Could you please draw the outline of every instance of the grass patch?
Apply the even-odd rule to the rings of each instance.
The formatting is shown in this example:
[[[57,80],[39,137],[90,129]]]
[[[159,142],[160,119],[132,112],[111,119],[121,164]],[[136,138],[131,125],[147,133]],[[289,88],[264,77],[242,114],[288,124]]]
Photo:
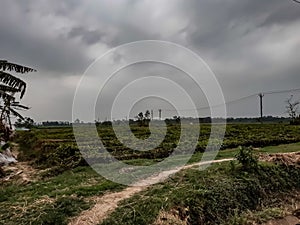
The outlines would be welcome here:
[[[292,167],[286,167],[267,164],[260,164],[256,172],[252,173],[244,172],[238,168],[232,172],[228,162],[216,165],[212,165],[208,170],[202,171],[191,169],[179,172],[163,184],[157,184],[145,191],[123,202],[121,206],[114,212],[102,224],[108,225],[117,224],[149,224],[153,223],[161,210],[166,211],[177,210],[182,220],[187,220],[189,224],[226,224],[234,217],[248,210],[258,210],[264,205],[277,205],[281,200],[282,195],[296,188],[300,189],[300,173],[299,169]]]
[[[76,215],[83,210],[88,209],[91,205],[87,202],[86,202],[81,198],[69,196],[70,197],[61,197],[57,198],[54,202],[48,203],[43,202],[43,204],[34,204],[30,205],[26,208],[19,208],[19,212],[15,212],[19,216],[15,216],[13,222],[11,218],[7,218],[8,222],[5,221],[5,224],[32,224],[54,225],[58,224],[62,225],[66,225],[68,221],[68,218]]]
[[[108,191],[116,191],[121,190],[124,186],[109,181],[100,176],[93,170],[89,167],[79,167],[72,170],[67,171],[57,176],[48,179],[25,185],[21,185],[16,183],[4,183],[0,185],[0,224],[30,224],[32,221],[32,224],[62,224],[68,217],[73,216],[92,204],[83,200],[86,197],[97,195],[102,195]],[[54,221],[53,223],[46,223],[46,221]],[[60,222],[54,220],[58,218]]]

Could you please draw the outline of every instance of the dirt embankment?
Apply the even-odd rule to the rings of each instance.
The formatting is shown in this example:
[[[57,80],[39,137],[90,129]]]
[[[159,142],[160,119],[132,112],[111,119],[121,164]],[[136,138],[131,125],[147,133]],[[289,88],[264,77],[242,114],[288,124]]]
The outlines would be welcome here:
[[[300,219],[297,217],[293,215],[289,215],[284,218],[275,220],[272,220],[264,224],[265,225],[299,225],[300,223]]]
[[[278,164],[289,165],[293,165],[299,167],[300,167],[300,152],[296,152],[292,153],[281,153],[269,154],[265,154],[261,155],[259,159],[262,161],[271,162]]]

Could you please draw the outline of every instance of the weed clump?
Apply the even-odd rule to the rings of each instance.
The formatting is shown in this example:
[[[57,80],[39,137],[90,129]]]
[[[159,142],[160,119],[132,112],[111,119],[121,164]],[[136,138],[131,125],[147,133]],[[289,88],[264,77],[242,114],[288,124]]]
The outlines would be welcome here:
[[[240,147],[238,152],[235,156],[235,157],[237,160],[242,166],[242,170],[250,172],[250,171],[257,170],[258,166],[258,155],[254,153],[254,151],[252,147]]]

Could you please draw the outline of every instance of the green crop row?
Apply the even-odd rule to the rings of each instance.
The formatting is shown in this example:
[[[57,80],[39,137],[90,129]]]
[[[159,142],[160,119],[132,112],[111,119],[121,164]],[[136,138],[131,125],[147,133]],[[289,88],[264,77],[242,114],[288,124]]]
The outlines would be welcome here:
[[[167,126],[166,133],[159,126],[150,131],[148,127],[144,127],[132,126],[130,131],[124,126],[119,129],[123,142],[129,143],[129,147],[120,140],[115,134],[113,127],[109,126],[98,126],[97,129],[99,137],[103,143],[103,147],[99,147],[97,141],[93,139],[92,130],[83,128],[83,132],[78,136],[81,140],[80,145],[81,153],[85,153],[85,158],[89,158],[89,161],[103,161],[107,160],[107,151],[118,160],[149,159],[160,159],[168,157],[179,145],[182,152],[189,151],[195,149],[196,152],[205,152],[210,135],[211,127],[208,123],[200,126],[195,125],[189,126],[189,129],[182,135],[180,125],[171,125]],[[76,144],[72,128],[70,127],[59,128],[35,129],[29,132],[19,132],[17,136],[17,140],[20,145],[21,155],[21,159],[28,160],[34,160],[38,166],[54,166],[72,168],[78,165],[84,165],[84,161]],[[247,146],[260,147],[300,142],[300,126],[296,126],[285,124],[229,124],[226,128],[225,136],[223,141],[217,138],[212,139],[211,143],[216,146],[220,145],[221,149],[234,148],[240,146]],[[193,139],[193,135],[197,132],[200,134],[198,140]],[[145,145],[137,142],[136,138],[144,141]],[[155,143],[161,136],[163,137],[161,142]],[[185,137],[180,140],[181,136]],[[135,135],[128,135],[132,133]]]

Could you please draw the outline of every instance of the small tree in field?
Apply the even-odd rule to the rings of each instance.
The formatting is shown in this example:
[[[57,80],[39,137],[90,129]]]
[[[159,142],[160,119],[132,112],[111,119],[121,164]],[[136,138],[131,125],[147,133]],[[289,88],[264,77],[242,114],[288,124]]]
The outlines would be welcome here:
[[[139,122],[140,126],[145,126],[149,124],[150,119],[150,115],[151,115],[149,110],[146,110],[145,114],[142,113],[144,112],[140,112],[136,117]]]
[[[144,115],[144,126],[149,126],[149,123],[151,119],[150,120],[151,116],[149,109],[148,111],[147,109]]]
[[[298,112],[299,104],[300,106],[300,101],[294,101],[293,99],[293,95],[291,95],[291,97],[285,101],[286,103],[286,111],[289,115],[291,119],[292,119],[291,124],[296,124],[299,120],[299,124],[300,124],[300,120]]]
[[[235,157],[240,164],[242,165],[242,169],[245,171],[251,171],[257,169],[258,165],[258,157],[254,152],[253,148],[251,147],[239,147],[239,151],[238,152],[235,156]]]
[[[148,110],[146,110],[145,115],[144,114],[145,119],[150,120],[150,111]]]
[[[140,112],[136,117],[139,123],[139,126],[143,126],[144,119],[144,115],[143,112]]]
[[[141,112],[137,115],[137,119],[140,121],[142,121],[144,117],[143,113]]]

